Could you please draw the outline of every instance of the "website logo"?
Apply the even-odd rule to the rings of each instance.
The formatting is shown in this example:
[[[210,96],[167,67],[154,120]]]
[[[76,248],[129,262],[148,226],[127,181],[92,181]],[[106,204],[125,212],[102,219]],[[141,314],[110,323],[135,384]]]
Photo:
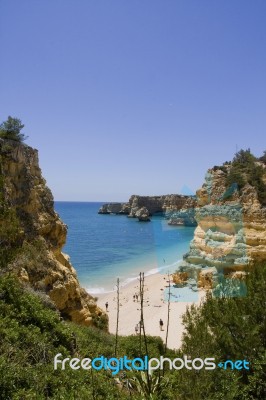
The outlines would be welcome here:
[[[112,375],[116,375],[121,371],[149,371],[149,373],[156,370],[162,370],[167,367],[170,370],[180,370],[184,368],[191,370],[199,370],[203,369],[208,370],[213,370],[218,366],[219,368],[235,370],[249,369],[249,362],[245,360],[237,360],[235,361],[229,360],[222,362],[215,363],[215,358],[196,358],[192,359],[186,355],[182,358],[178,358],[172,359],[161,356],[158,358],[151,358],[147,357],[130,359],[126,356],[119,358],[114,357],[108,358],[102,356],[91,359],[92,358],[85,358],[81,359],[77,358],[62,358],[62,353],[58,353],[54,358],[54,370],[60,369],[65,370],[67,366],[74,370],[80,370],[78,369],[88,370],[93,369],[97,371],[102,370],[108,370],[112,371]]]

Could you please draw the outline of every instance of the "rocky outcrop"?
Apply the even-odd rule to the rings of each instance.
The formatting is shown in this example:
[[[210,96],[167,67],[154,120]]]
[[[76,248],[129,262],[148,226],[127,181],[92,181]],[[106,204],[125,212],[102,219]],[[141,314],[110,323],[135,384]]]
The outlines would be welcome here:
[[[259,200],[256,188],[247,183],[240,192],[235,185],[227,189],[226,178],[230,168],[230,164],[226,164],[220,168],[216,167],[209,170],[206,176],[205,183],[197,193],[197,200],[198,206],[195,210],[195,217],[197,225],[189,251],[184,257],[184,261],[179,271],[188,273],[189,277],[197,280],[199,287],[211,288],[220,274],[237,278],[243,275],[238,271],[243,271],[256,261],[266,261],[266,209]]]
[[[135,216],[137,217],[140,222],[148,222],[150,221],[149,214],[150,216],[148,209],[146,207],[142,207],[137,211]]]
[[[196,222],[194,216],[194,208],[196,205],[196,201],[195,197],[175,194],[170,195],[154,196],[146,196],[132,195],[127,203],[109,203],[102,206],[98,212],[100,214],[109,214],[113,213],[118,214],[124,214],[131,218],[137,218],[141,221],[148,221],[149,217],[142,218],[140,220],[139,215],[143,212],[143,208],[147,209],[148,216],[151,216],[155,214],[162,214],[168,219],[172,221],[171,224],[174,224],[173,221],[178,218],[180,222],[179,225],[195,226]]]
[[[190,207],[190,208],[185,209],[183,208],[177,211],[171,211],[166,213],[166,218],[169,219],[168,224],[177,226],[179,225],[192,226],[196,226],[197,224],[195,217],[195,208]]]
[[[21,247],[19,255],[8,267],[19,276],[21,280],[30,284],[34,289],[43,291],[51,298],[62,315],[77,323],[85,325],[91,325],[100,318],[106,318],[102,310],[98,308],[93,297],[80,287],[76,273],[67,256],[62,253],[62,247],[66,241],[67,227],[60,219],[53,207],[53,197],[41,173],[38,162],[38,151],[21,143],[0,139],[0,176],[2,184],[1,191],[2,201],[9,209],[14,210],[21,226]],[[5,221],[0,218],[0,224]]]
[[[99,209],[98,214],[129,214],[130,210],[129,205],[126,203],[107,203],[109,204],[105,204]]]
[[[136,216],[136,212],[142,207],[146,207],[150,215],[156,214],[157,213],[161,213],[165,214],[170,218],[171,213],[175,212],[182,209],[189,209],[195,207],[196,203],[196,199],[192,196],[188,196],[175,194],[170,195],[154,196],[144,196],[132,195],[129,200],[130,210],[129,216],[134,217]]]
[[[187,282],[189,278],[188,273],[186,272],[177,272],[173,274],[172,275],[172,279],[175,285],[178,285],[176,286],[180,287],[184,286]]]

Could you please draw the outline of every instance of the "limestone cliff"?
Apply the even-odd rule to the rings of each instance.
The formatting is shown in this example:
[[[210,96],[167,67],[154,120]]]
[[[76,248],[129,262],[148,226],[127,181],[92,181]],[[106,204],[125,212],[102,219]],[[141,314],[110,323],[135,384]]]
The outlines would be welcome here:
[[[125,214],[132,218],[139,218],[140,221],[149,220],[148,216],[151,216],[157,213],[161,213],[165,215],[166,218],[170,220],[170,224],[174,225],[176,220],[179,219],[178,225],[195,225],[194,213],[194,209],[196,205],[196,201],[195,197],[175,194],[170,195],[154,196],[148,196],[132,195],[127,203],[113,203],[105,204],[99,209],[99,214]],[[144,218],[138,216],[143,215],[143,209],[148,210],[144,212],[149,214]]]
[[[197,192],[197,205],[195,216],[197,224],[189,252],[184,257],[184,261],[180,269],[180,273],[175,275],[174,279],[179,283],[180,279],[190,277],[198,282],[198,287],[210,288],[217,278],[218,274],[223,274],[230,277],[239,277],[245,269],[256,261],[266,261],[266,207],[259,198],[258,191],[252,181],[244,183],[240,191],[236,185],[228,186],[228,177],[232,167],[229,162],[221,166],[208,170],[204,184]],[[265,192],[266,167],[263,162],[256,161],[256,165],[263,171],[263,180],[261,184],[264,188],[259,187]]]
[[[54,303],[63,316],[79,324],[88,325],[96,324],[101,318],[106,319],[105,314],[98,307],[93,297],[80,287],[76,273],[67,256],[62,253],[62,247],[66,241],[67,227],[60,219],[53,207],[53,196],[42,176],[38,161],[38,152],[30,147],[17,142],[0,139],[0,153],[1,201],[2,209],[4,204],[6,209],[14,211],[19,224],[20,236],[18,252],[15,258],[5,268],[16,273],[24,282],[28,282],[35,290],[39,290],[46,293]],[[5,230],[5,213],[0,214],[0,232]]]

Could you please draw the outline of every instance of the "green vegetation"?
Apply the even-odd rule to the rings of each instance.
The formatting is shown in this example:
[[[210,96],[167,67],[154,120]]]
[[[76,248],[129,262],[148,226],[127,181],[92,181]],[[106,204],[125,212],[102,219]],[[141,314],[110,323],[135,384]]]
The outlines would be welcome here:
[[[26,140],[28,138],[21,131],[24,127],[20,119],[11,117],[9,115],[7,120],[1,123],[0,128],[0,138],[13,140],[15,141],[22,142]]]
[[[7,266],[16,255],[18,250],[21,246],[22,242],[22,230],[19,219],[17,217],[15,210],[7,206],[4,200],[4,183],[2,173],[2,166],[1,162],[2,160],[0,155],[0,270]]]
[[[165,356],[172,359],[188,355],[192,358],[215,357],[216,362],[223,362],[228,359],[237,360],[246,359],[250,364],[250,369],[236,370],[217,368],[211,371],[205,370],[188,370],[184,368],[178,371],[165,370],[164,377],[156,372],[152,375],[149,390],[146,374],[139,372],[123,372],[112,377],[111,371],[99,371],[95,372],[80,370],[74,371],[67,367],[64,371],[53,369],[53,358],[58,353],[62,353],[64,357],[92,358],[102,355],[109,358],[114,356],[115,337],[101,330],[91,327],[81,327],[69,322],[64,322],[45,293],[37,293],[28,287],[19,283],[17,279],[9,275],[1,276],[0,281],[0,369],[5,372],[0,375],[0,398],[11,399],[133,399],[220,400],[252,400],[265,398],[266,394],[266,318],[265,314],[266,294],[266,265],[257,265],[252,271],[247,279],[247,296],[240,298],[219,298],[208,295],[207,301],[199,308],[192,306],[183,317],[186,330],[183,339],[183,347],[176,353],[168,350]],[[139,350],[139,337],[135,336],[119,337],[118,358],[126,355],[130,358],[143,356]],[[148,337],[148,349],[150,357],[159,357],[164,351],[162,340],[155,337]]]
[[[213,371],[192,371],[182,370],[179,379],[181,399],[220,399],[249,400],[266,398],[266,317],[265,313],[266,295],[266,265],[257,265],[251,272],[246,281],[247,293],[246,297],[226,298],[216,298],[209,294],[206,302],[198,309],[194,307],[187,311],[184,320],[186,331],[184,338],[182,350],[185,354],[190,354],[192,358],[197,357],[215,357],[217,361],[225,362],[227,359],[236,360],[246,359],[250,364],[250,370],[225,370],[219,368]],[[230,285],[230,280],[225,280],[225,285]]]
[[[227,176],[227,188],[234,187],[231,185],[237,185],[239,190],[243,189],[243,188],[247,182],[256,189],[258,194],[259,201],[264,205],[266,205],[266,186],[263,180],[264,170],[262,166],[258,164],[259,160],[263,161],[265,156],[262,157],[258,160],[250,151],[250,149],[246,150],[241,150],[237,153],[236,153],[231,165],[229,172]]]
[[[264,163],[266,163],[266,152],[265,150],[263,156],[258,159]]]
[[[64,357],[95,357],[103,355],[109,358],[114,356],[114,336],[92,327],[81,327],[69,322],[62,321],[59,315],[45,299],[45,294],[40,295],[23,286],[12,276],[0,277],[0,369],[5,372],[0,374],[0,398],[5,400],[44,399],[128,399],[129,392],[126,386],[131,387],[133,399],[140,399],[137,389],[137,385],[133,387],[136,380],[136,375],[131,373],[112,376],[111,371],[100,371],[94,372],[82,370],[73,370],[68,367],[63,371],[53,369],[53,358],[58,353],[62,353]],[[138,354],[139,338],[135,336],[120,338],[118,357],[126,355],[133,358]],[[163,346],[160,338],[148,337],[148,346],[151,357],[160,356]],[[158,399],[162,398],[159,392]]]
[[[9,209],[5,209],[0,212],[0,269],[6,267],[15,257],[17,255],[22,243],[22,235],[23,231],[21,230],[20,223],[18,219],[14,210]],[[6,222],[2,223],[3,219]]]

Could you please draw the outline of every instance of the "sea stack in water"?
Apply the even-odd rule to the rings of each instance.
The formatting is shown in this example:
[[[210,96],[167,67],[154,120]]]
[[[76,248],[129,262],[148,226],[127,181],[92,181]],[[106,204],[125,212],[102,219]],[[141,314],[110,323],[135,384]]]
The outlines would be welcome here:
[[[129,204],[127,203],[121,203],[117,202],[119,203],[111,203],[105,204],[99,208],[98,214],[113,214],[120,215],[118,214],[125,215],[129,214],[130,210]]]
[[[136,212],[136,216],[140,222],[149,222],[150,220],[149,216],[149,212],[147,208],[146,207],[142,207]]]

